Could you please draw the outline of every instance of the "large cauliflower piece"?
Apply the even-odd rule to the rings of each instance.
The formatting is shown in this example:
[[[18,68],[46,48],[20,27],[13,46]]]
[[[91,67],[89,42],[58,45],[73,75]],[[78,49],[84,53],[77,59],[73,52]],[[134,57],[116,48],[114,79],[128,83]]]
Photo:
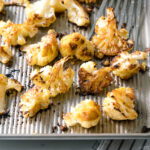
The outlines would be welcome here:
[[[101,92],[106,87],[110,85],[113,79],[111,75],[110,74],[111,70],[112,71],[111,67],[107,67],[101,68],[99,71],[96,67],[96,64],[92,61],[88,61],[90,62],[84,63],[81,65],[78,73],[79,77],[79,85],[81,94],[96,94]]]
[[[26,57],[29,64],[30,65],[35,65],[44,66],[51,62],[52,61],[57,57],[58,53],[58,45],[56,37],[57,33],[53,30],[49,30],[47,35],[43,37],[42,36],[41,42],[39,42],[36,44],[28,45],[23,47],[23,51],[26,51],[27,52],[27,56]]]
[[[48,0],[41,0],[36,2],[35,2],[32,4],[27,5],[26,9],[25,10],[26,15],[27,19],[30,23],[35,25],[39,27],[49,27],[51,23],[53,23],[56,19],[55,15],[54,8],[51,7],[49,3],[51,2]]]
[[[68,18],[70,22],[74,23],[79,26],[88,26],[90,23],[90,19],[88,14],[85,9],[84,9],[80,3],[75,0],[61,0],[62,2],[62,3],[67,10],[68,12]]]
[[[66,57],[55,63],[55,65],[53,67],[49,66],[47,66],[43,68],[34,70],[31,74],[31,79],[35,85],[37,85],[41,87],[41,88],[45,88],[49,90],[50,96],[50,97],[54,97],[59,94],[64,93],[65,93],[69,90],[73,83],[74,71],[69,67],[66,69],[63,68],[66,61],[67,62],[69,58],[70,57]]]
[[[32,117],[40,110],[43,109],[47,109],[50,104],[50,100],[49,97],[50,97],[49,93],[47,89],[44,89],[38,86],[36,86],[34,87],[25,93],[21,96],[21,101],[19,105],[23,115],[25,118]]]
[[[6,41],[8,45],[14,45],[12,46],[19,45],[24,45],[26,42],[26,37],[30,37],[31,39],[38,31],[38,27],[37,29],[34,25],[27,23],[29,22],[26,22],[22,24],[17,24],[10,22],[12,21],[3,22],[5,21],[0,21],[0,35],[2,35],[2,38],[5,43]]]
[[[134,75],[138,73],[142,66],[141,65],[139,62],[139,60],[145,60],[147,57],[148,52],[134,51],[136,52],[134,52],[130,54],[127,52],[122,52],[112,60],[113,74],[120,77],[122,79],[128,79],[132,77]]]
[[[84,2],[88,4],[89,3],[96,3],[96,0],[77,0],[80,2]]]
[[[5,45],[4,46],[0,46],[0,62],[4,63],[5,64],[9,63],[13,56],[12,57],[12,53],[9,47],[10,46]]]
[[[21,84],[16,80],[14,79],[8,79],[5,75],[1,74],[0,75],[0,115],[5,114],[6,110],[6,106],[5,99],[6,91],[11,89],[15,89],[16,91],[20,92],[22,88]]]
[[[99,121],[101,116],[101,112],[100,107],[97,103],[92,100],[87,100],[89,99],[85,100],[79,103],[75,108],[71,107],[71,113],[67,113],[64,117],[64,119],[65,123],[69,126],[73,126],[77,124],[79,124],[83,127],[86,128],[90,128],[97,125]]]
[[[5,2],[2,0],[0,0],[0,11],[1,13],[5,5]]]
[[[108,8],[107,11],[107,17],[102,16],[97,22],[96,24],[95,31],[97,35],[93,36],[92,41],[94,45],[97,50],[96,54],[94,54],[98,57],[102,55],[107,55],[111,56],[116,55],[120,52],[123,51],[130,51],[133,47],[134,44],[133,41],[129,40],[126,39],[128,39],[127,34],[128,34],[126,29],[122,28],[119,30],[118,31],[117,23],[115,17],[113,8]]]
[[[91,42],[85,38],[82,34],[78,33],[73,33],[68,35],[67,35],[62,38],[60,44],[60,52],[63,57],[70,56],[74,56],[78,59],[83,60],[81,61],[86,61],[92,59],[94,55],[94,48]]]
[[[114,89],[113,91],[108,93],[106,98],[104,100],[103,105],[103,109],[107,116],[114,120],[133,120],[137,118],[138,116],[137,112],[134,109],[135,105],[134,104],[135,97],[134,92],[132,88],[128,88],[122,87],[120,88]]]

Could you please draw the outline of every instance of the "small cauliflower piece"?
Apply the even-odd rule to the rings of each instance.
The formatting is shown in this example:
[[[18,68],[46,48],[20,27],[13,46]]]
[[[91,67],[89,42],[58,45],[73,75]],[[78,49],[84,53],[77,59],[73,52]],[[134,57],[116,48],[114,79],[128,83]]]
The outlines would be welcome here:
[[[68,12],[68,18],[70,22],[74,23],[78,26],[88,26],[90,23],[90,19],[88,14],[85,9],[84,9],[80,3],[75,0],[61,0],[62,2],[62,3],[67,10]]]
[[[55,22],[56,18],[55,15],[54,8],[51,7],[49,3],[50,3],[49,0],[41,0],[37,1],[32,4],[27,5],[27,7],[25,9],[26,16],[29,23],[30,22],[32,24],[36,25],[38,27],[49,27],[51,23]]]
[[[11,89],[15,89],[16,91],[20,92],[22,88],[21,84],[16,80],[14,79],[8,79],[5,75],[1,74],[0,75],[0,115],[5,114],[6,110],[6,106],[5,99],[6,91]]]
[[[12,53],[10,47],[6,45],[2,46],[0,46],[0,62],[4,63],[5,64],[9,63],[13,56],[12,57]]]
[[[118,54],[119,52],[124,51],[130,51],[133,47],[134,44],[133,41],[129,40],[128,39],[127,35],[128,33],[126,29],[124,28],[120,28],[122,29],[118,30],[117,23],[114,12],[114,9],[112,8],[108,8],[107,11],[107,17],[102,16],[97,22],[95,28],[95,33],[98,35],[93,36],[92,41],[94,45],[97,50],[96,55],[94,56],[98,57],[104,55],[113,56]],[[97,53],[100,53],[98,56]]]
[[[113,79],[110,73],[111,73],[112,70],[111,67],[104,67],[99,70],[96,68],[96,64],[92,61],[90,61],[85,63],[84,63],[81,65],[78,73],[79,77],[79,83],[80,93],[83,94],[97,94],[101,92],[106,87],[110,85],[113,80]]]
[[[113,74],[120,77],[122,79],[128,79],[132,77],[133,75],[137,74],[142,67],[142,64],[139,63],[139,60],[145,60],[147,57],[148,52],[134,51],[136,52],[134,52],[130,54],[127,52],[122,52],[112,60],[111,64],[113,68]]]
[[[115,89],[111,92],[108,92],[107,96],[104,100],[103,105],[103,109],[107,116],[114,120],[135,120],[138,116],[137,112],[134,109],[135,105],[134,104],[135,97],[134,92],[132,88],[128,88],[123,87]]]
[[[82,60],[83,61],[87,61],[93,58],[94,54],[94,48],[91,42],[85,38],[82,34],[78,33],[73,33],[68,35],[67,35],[62,38],[60,44],[60,52],[63,57],[70,56],[74,56],[78,59]]]
[[[33,88],[29,90],[21,96],[21,101],[19,105],[23,115],[25,118],[32,117],[40,110],[43,109],[47,109],[50,104],[50,100],[49,97],[50,97],[49,93],[47,89],[44,89],[38,86],[37,86],[33,87]]]
[[[31,79],[35,85],[37,85],[41,87],[41,88],[45,88],[49,90],[50,96],[50,97],[54,97],[58,95],[58,94],[65,93],[69,90],[73,83],[74,72],[72,68],[69,67],[66,69],[63,68],[65,63],[69,60],[69,57],[65,57],[57,62],[55,64],[53,67],[49,66],[47,66],[43,68],[34,70],[31,74]]]
[[[32,38],[38,31],[38,27],[37,29],[34,25],[30,24],[27,23],[29,22],[26,22],[22,24],[18,24],[12,23],[9,19],[7,22],[1,21],[0,22],[0,35],[2,35],[2,38],[5,43],[6,41],[8,45],[14,45],[12,46],[19,45],[24,45],[26,42],[26,38],[28,37]]]
[[[5,2],[2,0],[0,0],[0,11],[1,13],[5,5]]]
[[[97,103],[92,100],[87,100],[89,99],[85,100],[81,102],[80,101],[80,105],[79,103],[75,108],[71,107],[71,113],[67,113],[64,117],[64,119],[65,123],[69,126],[73,126],[77,124],[79,124],[83,127],[86,128],[90,128],[97,125],[99,121],[101,116],[101,112],[100,107]]]
[[[27,0],[13,0],[13,2],[18,4],[25,5],[25,6],[31,3]]]
[[[96,0],[77,0],[80,2],[85,2],[86,4],[91,3],[96,3]]]
[[[27,56],[26,57],[29,64],[29,65],[33,65],[44,66],[51,62],[57,57],[58,53],[58,45],[56,37],[57,33],[53,30],[49,30],[47,35],[43,37],[42,36],[41,42],[36,43],[38,44],[33,44],[25,46],[24,46],[22,50],[27,52]]]

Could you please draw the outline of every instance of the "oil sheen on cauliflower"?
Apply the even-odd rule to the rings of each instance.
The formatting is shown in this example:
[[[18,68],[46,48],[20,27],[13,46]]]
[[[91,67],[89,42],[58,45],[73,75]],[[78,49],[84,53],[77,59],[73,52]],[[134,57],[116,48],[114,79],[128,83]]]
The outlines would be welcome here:
[[[130,51],[133,47],[134,44],[133,41],[129,40],[128,39],[127,35],[128,33],[126,29],[124,28],[120,28],[122,29],[118,30],[116,18],[115,17],[113,8],[108,8],[107,11],[107,17],[102,16],[97,22],[96,24],[95,31],[97,35],[93,36],[92,41],[94,45],[97,50],[96,54],[94,55],[97,57],[99,57],[100,54],[100,58],[105,55],[114,56],[112,55],[117,55],[119,52],[124,51]]]
[[[107,116],[114,120],[133,120],[137,118],[138,116],[137,112],[134,109],[135,105],[134,104],[135,97],[134,92],[132,88],[128,88],[122,87],[120,88],[114,89],[113,91],[108,93],[106,98],[104,100],[103,105],[103,109]]]
[[[67,113],[64,117],[64,119],[65,123],[69,126],[73,126],[77,124],[79,124],[83,127],[86,128],[90,128],[97,125],[99,121],[101,116],[101,112],[100,107],[97,103],[92,100],[87,100],[89,99],[85,100],[79,103],[75,108],[71,107],[71,113]]]
[[[120,77],[122,79],[128,79],[132,77],[134,75],[138,73],[142,66],[139,62],[139,60],[145,60],[147,57],[148,52],[134,51],[136,52],[134,52],[130,54],[127,52],[122,52],[112,60],[113,74]]]
[[[77,0],[80,2],[84,2],[88,4],[89,3],[96,3],[96,0]]]
[[[92,61],[88,61],[90,62],[84,63],[81,65],[78,73],[79,77],[79,83],[80,93],[83,94],[97,94],[101,92],[106,87],[110,85],[113,79],[111,75],[110,74],[111,70],[112,71],[111,67],[104,67],[99,70],[96,68],[96,64]]]
[[[77,25],[78,26],[88,26],[90,23],[90,19],[88,14],[82,6],[82,5],[75,0],[61,0],[62,2],[62,3],[67,10],[68,12],[68,17],[69,21]]]
[[[60,52],[63,57],[70,56],[74,56],[78,59],[83,60],[81,61],[86,61],[92,59],[94,55],[94,48],[91,42],[85,38],[82,34],[78,33],[73,33],[68,35],[67,35],[62,38],[60,44]]]
[[[50,97],[54,97],[58,95],[59,94],[68,92],[73,83],[74,72],[72,68],[68,67],[67,69],[64,69],[64,64],[68,61],[69,57],[65,57],[57,62],[55,64],[53,67],[49,66],[47,66],[43,68],[34,70],[31,74],[31,79],[35,85],[37,85],[43,88],[49,89]]]
[[[5,45],[4,46],[0,46],[0,62],[5,63],[3,64],[8,64],[11,60],[13,56],[9,46]]]
[[[58,53],[58,45],[56,37],[57,33],[53,30],[49,30],[47,35],[43,37],[42,36],[41,42],[39,42],[36,44],[28,45],[23,47],[23,51],[26,51],[27,52],[27,56],[26,57],[29,64],[29,65],[33,65],[44,66],[46,65],[52,61],[57,57]]]
[[[55,15],[54,8],[51,7],[49,3],[50,3],[49,0],[39,0],[41,1],[37,1],[32,4],[27,5],[26,9],[25,10],[26,15],[27,19],[30,23],[35,25],[39,27],[49,27],[51,23],[55,22],[56,18]]]
[[[8,20],[7,22],[1,21],[0,22],[0,35],[2,35],[2,37],[3,41],[7,43],[9,45],[14,45],[12,46],[19,45],[24,45],[26,42],[26,38],[28,37],[32,38],[38,31],[38,27],[37,29],[34,25],[27,23],[29,22],[26,22],[22,24],[18,24],[12,23],[12,22]]]
[[[5,75],[1,74],[0,75],[0,115],[5,114],[6,110],[6,106],[5,99],[6,91],[11,89],[15,89],[16,91],[20,92],[22,88],[21,84],[16,80],[14,79],[8,79]]]

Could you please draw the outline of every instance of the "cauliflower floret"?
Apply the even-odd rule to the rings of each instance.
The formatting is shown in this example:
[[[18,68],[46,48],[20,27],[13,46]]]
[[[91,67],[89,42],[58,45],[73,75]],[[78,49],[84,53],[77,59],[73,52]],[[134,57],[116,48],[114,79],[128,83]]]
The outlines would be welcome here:
[[[63,68],[66,61],[68,61],[69,57],[65,57],[57,62],[55,64],[53,67],[49,66],[47,66],[41,69],[37,69],[32,72],[31,75],[31,79],[35,85],[37,85],[43,88],[49,89],[50,97],[54,97],[59,94],[64,93],[65,93],[69,90],[73,83],[74,71],[70,67],[66,69]]]
[[[97,125],[99,121],[101,116],[101,112],[100,107],[97,103],[92,100],[87,100],[89,99],[85,100],[81,102],[80,101],[80,105],[79,103],[75,108],[71,107],[71,113],[67,113],[64,117],[64,119],[65,123],[69,126],[73,126],[77,124],[79,124],[83,127],[86,128],[90,128]]]
[[[135,97],[134,92],[132,88],[128,88],[122,87],[120,88],[115,89],[111,92],[108,92],[107,96],[104,100],[103,105],[103,109],[107,116],[108,115],[111,119],[116,120],[133,120],[137,118],[138,116],[137,112],[134,109],[135,105],[134,104]]]
[[[11,61],[9,60],[11,60],[13,56],[12,57],[12,53],[9,47],[10,46],[5,45],[4,46],[0,46],[0,62],[1,62],[5,64],[7,64],[7,63]]]
[[[22,87],[21,85],[17,80],[13,79],[8,79],[5,75],[1,74],[0,75],[0,115],[4,114],[6,111],[5,96],[7,90],[14,89],[19,92],[21,91]]]
[[[18,4],[25,5],[25,6],[31,3],[27,0],[13,0],[13,2]]]
[[[5,2],[2,0],[0,0],[0,11],[1,13],[5,5]]]
[[[51,23],[55,22],[56,18],[55,15],[54,8],[51,7],[49,3],[50,3],[49,0],[41,0],[39,1],[38,1],[32,4],[27,5],[26,9],[25,10],[26,15],[27,19],[30,23],[35,25],[39,27],[49,27]]]
[[[148,52],[134,51],[136,52],[134,52],[130,54],[127,52],[122,52],[117,56],[113,59],[111,64],[113,68],[113,74],[120,77],[122,79],[128,79],[132,77],[134,75],[138,73],[142,66],[141,65],[138,60],[145,60],[147,57]]]
[[[84,2],[88,4],[89,3],[96,3],[96,0],[77,0],[80,2]]]
[[[28,45],[23,47],[23,51],[26,51],[27,53],[27,57],[26,57],[29,64],[30,65],[35,65],[44,66],[51,62],[52,61],[57,57],[58,53],[58,45],[56,37],[57,33],[53,30],[49,30],[47,35],[43,37],[42,36],[41,42],[39,42],[36,44]]]
[[[111,75],[110,74],[111,70],[112,71],[111,67],[107,67],[101,68],[99,71],[96,67],[96,64],[92,61],[88,61],[90,62],[84,63],[81,65],[78,73],[79,77],[79,81],[80,93],[83,94],[95,94],[99,93],[106,87],[110,85],[113,79]]]
[[[93,36],[92,41],[94,45],[97,50],[96,54],[94,55],[97,57],[99,57],[99,55],[107,55],[111,56],[116,55],[120,52],[123,51],[129,51],[132,49],[134,44],[133,41],[129,40],[127,40],[127,35],[128,33],[126,29],[122,28],[119,30],[118,31],[117,23],[115,17],[113,8],[108,8],[107,11],[107,17],[102,16],[97,22],[96,24],[95,31],[97,35]]]
[[[7,22],[1,21],[0,22],[0,35],[2,35],[2,38],[5,43],[6,41],[8,45],[14,45],[12,46],[19,45],[24,45],[26,43],[26,39],[24,38],[28,37],[32,38],[38,31],[38,27],[37,29],[34,25],[28,24],[28,22],[26,22],[22,24],[18,24],[12,23],[12,22],[8,20]]]
[[[91,42],[85,38],[82,34],[78,33],[73,33],[68,35],[67,35],[62,38],[60,44],[60,52],[63,57],[70,56],[74,56],[78,59],[83,60],[81,61],[86,61],[92,59],[94,55],[94,48]]]
[[[19,104],[23,115],[25,118],[32,117],[40,110],[43,109],[47,109],[50,104],[50,100],[49,97],[50,97],[49,93],[47,89],[44,89],[38,86],[36,86],[34,87],[25,93],[21,96],[21,100],[20,104]]]
[[[79,26],[88,26],[90,23],[90,19],[88,14],[82,6],[82,5],[75,0],[61,0],[62,2],[62,3],[67,10],[68,12],[68,18],[70,22],[74,23]]]

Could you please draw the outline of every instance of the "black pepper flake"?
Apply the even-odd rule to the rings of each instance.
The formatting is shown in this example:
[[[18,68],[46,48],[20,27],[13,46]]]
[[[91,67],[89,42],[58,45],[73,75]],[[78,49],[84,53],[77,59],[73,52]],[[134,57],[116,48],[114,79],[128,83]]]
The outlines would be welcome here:
[[[13,77],[15,77],[10,73],[4,75],[8,77],[8,78]]]
[[[60,128],[62,132],[63,130],[63,132],[68,130],[68,127],[66,125],[64,126],[61,125]]]

